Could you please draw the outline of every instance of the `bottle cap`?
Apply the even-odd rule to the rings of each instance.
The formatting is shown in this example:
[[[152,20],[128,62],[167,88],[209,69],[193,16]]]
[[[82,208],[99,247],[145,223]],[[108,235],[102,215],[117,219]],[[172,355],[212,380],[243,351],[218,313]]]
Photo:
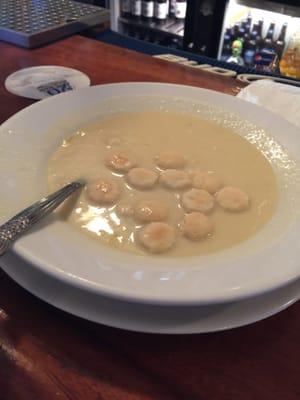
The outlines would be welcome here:
[[[22,69],[17,71],[7,77],[5,82],[5,86],[8,91],[16,95],[33,99],[41,99],[68,91],[77,89],[91,85],[90,84],[90,80],[88,76],[80,71],[70,68],[58,66],[39,66]]]

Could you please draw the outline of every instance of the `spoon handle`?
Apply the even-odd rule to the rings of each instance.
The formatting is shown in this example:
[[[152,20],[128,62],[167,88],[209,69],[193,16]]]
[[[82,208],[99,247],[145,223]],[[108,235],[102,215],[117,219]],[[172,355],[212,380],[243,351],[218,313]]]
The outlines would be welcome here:
[[[9,249],[16,239],[20,237],[25,232],[35,225],[39,221],[48,215],[73,193],[86,184],[82,181],[75,181],[65,186],[54,193],[44,198],[25,209],[0,226],[0,256],[4,254]]]

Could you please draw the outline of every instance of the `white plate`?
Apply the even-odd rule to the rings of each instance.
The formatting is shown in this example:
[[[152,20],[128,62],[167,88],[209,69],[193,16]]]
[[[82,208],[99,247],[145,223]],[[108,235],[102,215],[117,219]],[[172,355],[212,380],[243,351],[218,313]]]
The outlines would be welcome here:
[[[227,302],[264,293],[295,281],[300,275],[299,209],[300,195],[300,169],[296,159],[300,159],[300,137],[298,131],[284,120],[261,108],[233,97],[206,90],[186,86],[150,83],[132,83],[97,86],[59,95],[29,107],[8,120],[0,129],[0,171],[1,199],[0,222],[46,193],[45,172],[48,158],[65,137],[77,126],[92,119],[121,111],[149,108],[164,108],[188,111],[230,126],[240,135],[250,135],[250,140],[258,140],[262,150],[268,153],[278,179],[280,195],[278,208],[270,222],[256,235],[239,245],[212,255],[184,258],[138,256],[117,251],[101,245],[62,221],[55,221],[51,224],[46,223],[18,241],[14,247],[15,251],[44,274],[44,279],[51,277],[89,293],[94,293],[130,301],[163,304],[204,304]],[[273,138],[287,147],[288,153],[274,142]]]
[[[264,295],[258,296],[254,298],[226,304],[206,306],[157,306],[121,301],[96,294],[92,292],[88,292],[67,284],[52,277],[46,279],[42,271],[33,267],[12,253],[1,259],[1,266],[14,280],[33,294],[58,308],[72,314],[94,322],[100,323],[118,328],[141,332],[167,334],[181,334],[204,333],[224,330],[238,327],[262,320],[283,310],[295,303],[300,297],[300,280]]]

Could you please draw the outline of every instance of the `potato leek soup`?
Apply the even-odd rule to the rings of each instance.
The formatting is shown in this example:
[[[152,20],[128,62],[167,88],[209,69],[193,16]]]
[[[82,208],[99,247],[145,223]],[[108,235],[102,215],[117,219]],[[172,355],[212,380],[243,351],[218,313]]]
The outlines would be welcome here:
[[[196,255],[213,252],[230,247],[252,236],[270,219],[276,207],[278,194],[276,178],[270,163],[255,146],[228,128],[188,113],[155,111],[140,111],[119,113],[84,126],[63,142],[49,161],[48,174],[49,189],[52,191],[73,180],[83,178],[88,183],[80,195],[67,201],[59,212],[61,216],[98,240],[119,249],[141,254]]]

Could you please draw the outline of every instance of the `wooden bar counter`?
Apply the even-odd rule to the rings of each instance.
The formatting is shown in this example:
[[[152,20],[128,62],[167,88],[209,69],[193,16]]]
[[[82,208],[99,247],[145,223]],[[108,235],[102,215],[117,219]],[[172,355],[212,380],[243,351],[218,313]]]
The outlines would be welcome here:
[[[235,400],[300,400],[300,302],[277,315],[250,326],[219,333],[181,336],[140,334],[102,326],[74,317],[56,309],[35,297],[13,282],[4,272],[0,272],[0,400]],[[0,42],[0,123],[33,102],[6,92],[3,81],[11,73],[22,68],[38,65],[60,65],[79,69],[90,77],[92,85],[106,83],[132,81],[146,81],[169,82],[208,88],[234,95],[241,89],[236,80],[222,77],[160,60],[79,36],[74,36],[34,50],[22,49]]]

